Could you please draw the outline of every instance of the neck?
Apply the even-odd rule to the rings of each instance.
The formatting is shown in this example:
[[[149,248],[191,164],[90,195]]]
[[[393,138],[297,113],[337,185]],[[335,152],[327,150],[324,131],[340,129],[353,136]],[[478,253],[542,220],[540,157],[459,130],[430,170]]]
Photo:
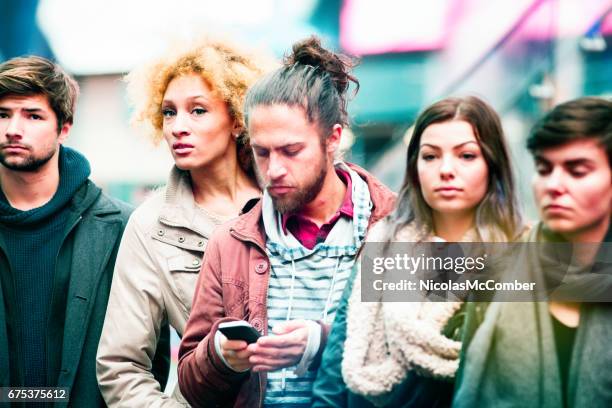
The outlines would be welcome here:
[[[593,262],[599,250],[600,245],[592,245],[602,243],[604,240],[610,224],[610,217],[607,217],[598,223],[584,230],[572,233],[564,233],[560,235],[568,241],[574,244],[586,244],[576,246],[577,251],[573,255],[576,262],[581,265],[588,265]]]
[[[255,183],[251,180],[240,166],[236,156],[229,158],[225,158],[209,165],[196,169],[190,171],[193,192],[196,203],[203,205],[217,198],[222,198],[236,204],[240,190],[249,189],[257,190]]]
[[[434,212],[433,217],[434,231],[435,235],[449,242],[459,242],[463,237],[474,225],[474,214],[472,213],[459,214],[455,213],[449,214],[450,213],[443,214],[445,213]]]
[[[319,227],[333,217],[342,204],[346,191],[346,186],[342,181],[336,172],[331,161],[328,167],[324,182],[320,192],[312,201],[307,204],[300,210],[300,214],[314,222]]]
[[[52,158],[44,165],[36,171],[32,172],[24,172],[11,170],[3,166],[0,166],[0,183],[2,190],[12,207],[20,210],[25,211],[40,207],[49,202],[56,192],[59,185],[59,167],[58,163],[59,149]]]
[[[610,224],[610,217],[608,216],[595,224],[589,227],[579,231],[570,233],[564,233],[560,234],[563,238],[570,242],[575,243],[601,243],[604,239],[609,228]]]

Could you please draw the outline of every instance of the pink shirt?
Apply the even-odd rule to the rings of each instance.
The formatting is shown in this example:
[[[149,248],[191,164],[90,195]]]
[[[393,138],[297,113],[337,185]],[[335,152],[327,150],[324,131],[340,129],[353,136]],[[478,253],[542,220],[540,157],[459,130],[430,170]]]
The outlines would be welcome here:
[[[340,207],[329,221],[328,221],[319,228],[315,223],[298,213],[291,213],[282,215],[282,227],[285,234],[289,232],[306,248],[311,249],[319,242],[324,242],[337,221],[342,215],[351,219],[353,218],[352,185],[350,174],[346,171],[341,169],[336,169],[336,172],[347,188],[343,201]]]

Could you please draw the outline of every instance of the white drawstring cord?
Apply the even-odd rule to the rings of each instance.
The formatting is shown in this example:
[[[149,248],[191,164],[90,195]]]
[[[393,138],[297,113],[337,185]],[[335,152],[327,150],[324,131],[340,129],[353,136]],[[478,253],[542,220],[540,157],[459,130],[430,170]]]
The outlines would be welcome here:
[[[296,271],[295,267],[295,263],[293,259],[291,260],[292,268],[291,282],[290,287],[289,304],[286,317],[286,321],[289,321],[291,315],[293,302],[294,288]],[[283,368],[282,372],[281,383],[281,389],[285,392],[286,384],[286,368]]]
[[[322,321],[327,324],[327,318],[329,311],[331,307],[331,302],[335,286],[336,280],[337,275],[340,264],[341,257],[338,257],[336,263],[332,277],[330,287],[326,301]],[[292,310],[294,293],[295,277],[296,273],[295,264],[294,260],[292,258],[292,274],[291,279],[289,300],[289,304],[286,317],[286,321],[290,320]],[[283,368],[282,372],[281,383],[281,389],[285,392],[286,386],[286,368]]]
[[[322,319],[324,323],[327,323],[327,317],[330,306],[331,301],[335,284],[336,280],[336,278],[339,267],[341,257],[340,255],[337,259],[335,268],[333,273],[329,291],[325,306],[323,315],[323,319]]]

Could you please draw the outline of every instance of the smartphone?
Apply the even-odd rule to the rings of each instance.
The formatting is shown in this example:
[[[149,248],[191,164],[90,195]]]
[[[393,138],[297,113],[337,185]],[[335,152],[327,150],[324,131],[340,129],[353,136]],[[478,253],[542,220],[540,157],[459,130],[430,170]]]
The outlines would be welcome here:
[[[247,344],[255,343],[261,335],[255,328],[245,321],[233,321],[231,322],[226,322],[219,324],[218,328],[225,337],[230,340],[242,340],[247,342]]]

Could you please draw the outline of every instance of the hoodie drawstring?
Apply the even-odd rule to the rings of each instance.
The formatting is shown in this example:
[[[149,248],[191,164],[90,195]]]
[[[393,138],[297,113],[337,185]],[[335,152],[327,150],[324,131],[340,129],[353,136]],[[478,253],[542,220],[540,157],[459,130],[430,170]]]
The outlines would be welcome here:
[[[329,311],[331,307],[331,302],[336,282],[336,279],[340,264],[341,257],[339,256],[336,261],[328,294],[326,301],[322,319],[323,323],[327,323],[327,319]],[[291,260],[292,267],[291,282],[290,287],[289,300],[289,304],[286,317],[286,321],[290,321],[293,303],[296,270],[294,259]],[[282,372],[281,383],[281,389],[284,391],[286,388],[286,368],[283,368]]]
[[[295,279],[296,271],[295,266],[295,262],[292,258],[291,262],[292,268],[291,279],[289,299],[289,304],[286,317],[286,321],[290,320],[292,310],[294,293]],[[282,372],[281,385],[281,389],[284,391],[286,387],[286,368],[283,368]]]

